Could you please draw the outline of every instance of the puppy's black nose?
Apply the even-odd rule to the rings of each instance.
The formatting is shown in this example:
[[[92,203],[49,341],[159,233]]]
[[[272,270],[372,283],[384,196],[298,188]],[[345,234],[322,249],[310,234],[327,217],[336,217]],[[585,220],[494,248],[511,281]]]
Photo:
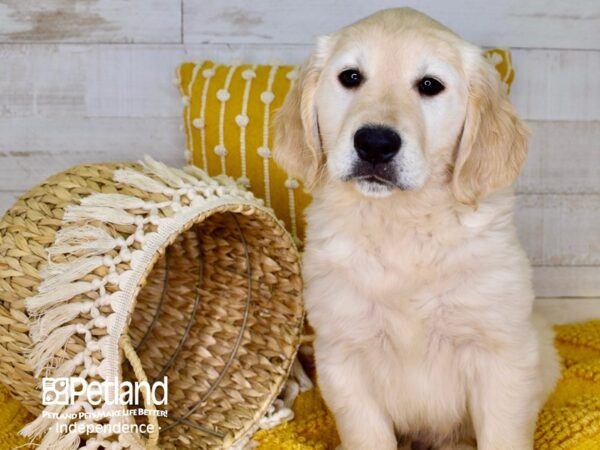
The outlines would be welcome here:
[[[374,164],[381,163],[387,163],[397,154],[401,146],[401,138],[393,129],[383,126],[365,126],[357,130],[354,136],[354,143],[355,149],[359,157],[363,160]]]

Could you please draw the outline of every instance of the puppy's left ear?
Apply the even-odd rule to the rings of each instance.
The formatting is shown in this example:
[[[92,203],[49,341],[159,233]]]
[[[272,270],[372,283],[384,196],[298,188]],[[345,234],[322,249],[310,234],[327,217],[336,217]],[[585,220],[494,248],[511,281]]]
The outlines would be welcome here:
[[[455,196],[460,202],[475,206],[479,200],[490,193],[508,186],[515,180],[526,158],[527,148],[528,128],[517,116],[512,106],[508,101],[506,92],[493,65],[478,52],[475,65],[476,69],[470,79],[468,106],[462,136],[460,140],[453,170],[452,189]]]

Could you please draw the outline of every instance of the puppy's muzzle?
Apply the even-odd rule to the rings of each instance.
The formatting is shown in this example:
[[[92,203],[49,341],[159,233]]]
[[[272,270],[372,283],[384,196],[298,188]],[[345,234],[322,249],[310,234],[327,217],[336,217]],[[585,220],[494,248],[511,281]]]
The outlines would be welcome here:
[[[389,162],[399,152],[402,142],[400,136],[393,129],[383,126],[364,126],[357,130],[354,136],[354,146],[359,158],[363,161],[373,164],[384,164]]]

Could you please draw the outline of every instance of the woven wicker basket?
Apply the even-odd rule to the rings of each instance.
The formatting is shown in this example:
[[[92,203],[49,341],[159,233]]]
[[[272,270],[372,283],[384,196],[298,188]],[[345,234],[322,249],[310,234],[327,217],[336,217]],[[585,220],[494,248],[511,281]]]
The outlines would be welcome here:
[[[293,241],[269,209],[229,179],[211,179],[196,168],[172,169],[149,159],[143,164],[80,165],[53,177],[24,196],[6,213],[0,224],[0,379],[37,418],[23,430],[26,435],[41,438],[41,448],[227,448],[239,445],[251,434],[284,385],[299,344],[303,318],[299,256]],[[82,401],[70,406],[42,406],[40,380],[42,376],[81,377],[87,380],[160,380],[168,376],[168,417],[139,417],[122,414],[133,406],[114,405],[105,397],[97,407]],[[147,434],[134,433],[58,432],[57,424],[153,424],[162,427]],[[94,412],[93,417],[71,419],[62,413]],[[156,409],[147,395],[143,400],[147,409]]]

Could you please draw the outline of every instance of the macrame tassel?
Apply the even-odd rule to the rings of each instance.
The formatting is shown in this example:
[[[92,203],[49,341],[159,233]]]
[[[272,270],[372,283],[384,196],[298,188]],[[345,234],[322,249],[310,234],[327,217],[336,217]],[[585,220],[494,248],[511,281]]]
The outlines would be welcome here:
[[[42,442],[38,448],[40,450],[76,450],[80,447],[81,440],[79,435],[73,432],[64,434],[59,438],[55,440],[51,443],[46,444],[46,439],[42,440]]]
[[[55,330],[45,339],[37,343],[32,349],[28,357],[29,365],[34,368],[36,377],[40,375],[42,371],[48,364],[55,354],[65,346],[68,341],[77,331],[78,325],[67,325],[59,328]]]
[[[64,263],[56,263],[50,262],[45,268],[40,271],[41,276],[47,279],[50,277],[55,276],[64,275],[70,278],[74,276],[78,278],[84,276],[102,264],[103,260],[103,256],[91,256],[89,257],[83,257]]]
[[[81,227],[70,227],[62,229],[56,234],[54,244],[47,249],[49,256],[75,254],[80,256],[87,255],[93,255],[104,254],[117,247],[117,240],[110,235],[106,230],[89,225]]]
[[[54,414],[58,414],[63,410],[63,405],[49,405],[44,410],[45,415],[41,414],[34,420],[23,427],[19,432],[20,435],[34,439],[38,438],[43,434],[47,432],[51,425],[55,423],[55,419],[51,418]]]
[[[290,376],[286,382],[283,390],[279,397],[273,403],[269,408],[266,415],[259,421],[259,427],[263,429],[270,429],[280,424],[293,419],[294,415],[292,407],[300,392],[304,392],[313,388],[313,383],[306,374],[299,360],[296,358],[293,364]]]
[[[158,177],[165,183],[169,186],[176,188],[185,188],[189,187],[188,185],[175,171],[168,167],[163,163],[157,161],[146,155],[143,162],[140,160],[140,164],[149,172]]]
[[[75,371],[75,369],[83,363],[83,358],[72,358],[67,360],[55,369],[51,374],[52,377],[57,378],[68,377],[72,376]]]
[[[195,166],[187,166],[183,168],[185,172],[208,184],[212,186],[218,185],[218,183],[205,172],[199,168]]]
[[[172,193],[172,189],[161,182],[153,179],[137,171],[129,169],[119,169],[113,173],[113,179],[118,182],[124,183],[147,192],[166,194],[168,195]]]
[[[55,329],[71,321],[77,317],[83,312],[90,309],[91,302],[72,302],[57,306],[46,311],[44,313],[40,318],[31,324],[30,329],[30,335],[34,343],[37,342],[45,338]]]
[[[51,263],[39,273],[44,279],[39,288],[40,292],[47,292],[61,288],[69,283],[80,279],[92,272],[103,265],[103,256],[92,256],[88,257],[82,257],[70,262],[57,264]]]
[[[226,186],[235,187],[239,187],[243,188],[243,186],[239,185],[234,179],[226,175],[222,174],[221,174],[214,177],[221,185]]]
[[[63,218],[63,222],[76,222],[82,220],[97,220],[106,223],[110,223],[120,225],[129,225],[134,223],[136,216],[128,213],[121,209],[103,206],[72,205],[66,209]]]
[[[64,285],[57,289],[45,291],[33,297],[26,298],[26,305],[29,313],[33,315],[51,306],[71,299],[76,296],[89,291],[92,290],[92,286],[90,282],[77,282]]]
[[[54,420],[54,424],[49,429],[40,443],[36,450],[57,450],[62,448],[58,446],[58,442],[62,435],[59,433],[58,426],[59,422]]]
[[[259,428],[264,429],[270,429],[275,427],[294,418],[294,412],[290,408],[286,407],[281,399],[276,399],[273,403],[269,408],[266,415],[261,418],[259,422]]]
[[[187,173],[183,170],[176,168],[171,168],[171,170],[190,185],[204,187],[203,183],[200,182],[200,180],[192,175]]]
[[[114,194],[96,193],[82,199],[80,204],[86,206],[96,206],[111,207],[123,209],[136,209],[145,208],[147,205],[145,201],[136,197],[119,194]],[[151,209],[150,205],[147,209]]]

